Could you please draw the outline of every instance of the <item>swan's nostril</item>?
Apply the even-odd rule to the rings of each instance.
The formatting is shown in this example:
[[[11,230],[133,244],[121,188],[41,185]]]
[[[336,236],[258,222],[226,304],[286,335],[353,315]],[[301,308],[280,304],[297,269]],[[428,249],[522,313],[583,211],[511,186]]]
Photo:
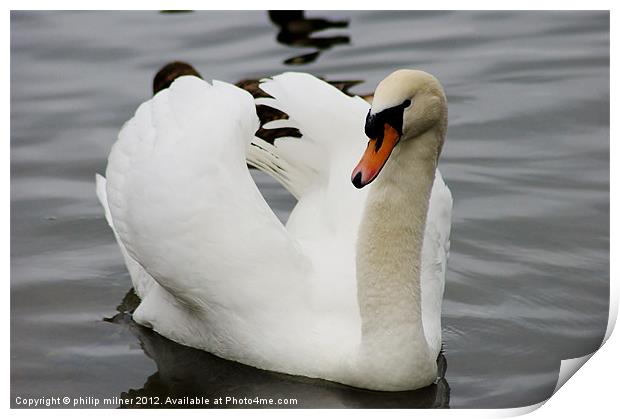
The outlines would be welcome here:
[[[360,189],[364,186],[362,183],[362,174],[360,170],[353,178],[352,181],[353,185],[357,188]]]

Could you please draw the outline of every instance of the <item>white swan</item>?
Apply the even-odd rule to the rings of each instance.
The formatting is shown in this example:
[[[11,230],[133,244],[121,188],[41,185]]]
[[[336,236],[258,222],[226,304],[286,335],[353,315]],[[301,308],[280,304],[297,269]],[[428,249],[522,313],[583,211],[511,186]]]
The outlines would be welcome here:
[[[263,82],[261,88],[274,98],[256,100],[287,112],[290,120],[272,122],[299,128],[304,137],[277,140],[274,147],[254,137],[258,124],[253,97],[233,85],[216,81],[211,84],[192,76],[182,77],[139,107],[134,117],[124,125],[110,154],[105,179],[97,175],[97,193],[116,236],[141,303],[134,313],[134,320],[177,342],[263,369],[330,380],[363,388],[394,391],[420,388],[436,380],[436,359],[441,346],[441,307],[449,239],[452,198],[436,167],[446,131],[447,111],[443,89],[434,77],[421,71],[398,70],[378,84],[371,109],[360,97],[349,97],[309,74],[286,73]],[[261,195],[247,169],[246,160],[274,176],[299,199],[284,228]],[[361,161],[349,177],[368,139],[363,132],[366,117],[366,132],[371,138]]]

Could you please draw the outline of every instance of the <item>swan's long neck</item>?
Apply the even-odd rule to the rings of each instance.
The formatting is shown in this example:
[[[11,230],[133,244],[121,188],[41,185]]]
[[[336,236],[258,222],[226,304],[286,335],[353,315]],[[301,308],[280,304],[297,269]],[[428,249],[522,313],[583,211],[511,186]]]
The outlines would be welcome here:
[[[417,138],[399,142],[379,176],[371,185],[358,235],[356,257],[358,300],[362,324],[361,355],[366,366],[394,375],[395,387],[401,386],[404,381],[414,386],[411,380],[433,380],[435,376],[435,361],[430,356],[422,322],[421,299],[421,261],[423,240],[430,195],[434,179],[438,150],[435,130],[431,130]]]

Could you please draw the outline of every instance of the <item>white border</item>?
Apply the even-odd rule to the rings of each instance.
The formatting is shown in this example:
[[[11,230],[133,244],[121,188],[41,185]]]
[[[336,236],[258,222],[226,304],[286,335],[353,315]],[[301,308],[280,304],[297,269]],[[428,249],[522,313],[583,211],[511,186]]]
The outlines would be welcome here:
[[[475,418],[516,416],[536,410],[532,417],[543,418],[561,416],[566,418],[590,416],[608,417],[610,412],[617,412],[615,382],[618,370],[618,357],[620,344],[617,337],[611,334],[616,321],[618,308],[618,294],[616,277],[617,265],[614,261],[615,249],[612,241],[611,245],[610,288],[611,292],[609,320],[604,346],[580,369],[576,379],[565,381],[585,359],[562,362],[561,381],[567,382],[563,387],[560,383],[555,389],[560,391],[547,402],[519,409],[423,411],[399,410],[362,410],[356,409],[333,411],[314,410],[292,411],[265,410],[259,411],[219,410],[178,412],[184,415],[232,416],[287,417],[291,415],[313,418],[317,415],[331,415],[360,417],[382,415],[408,417],[421,415],[436,417],[468,417]],[[31,1],[7,1],[8,8],[2,22],[5,26],[2,34],[9,57],[10,27],[10,9],[113,9],[199,9],[207,7],[214,9],[302,9],[359,9],[460,9],[464,6],[474,9],[524,9],[539,10],[558,9],[581,10],[611,10],[613,1],[591,0],[587,2],[563,1],[539,1],[529,0],[498,2],[470,0],[466,2],[446,1],[439,4],[435,2],[397,1],[383,0],[379,3],[332,0],[316,0],[311,2],[267,1],[252,3],[248,1],[232,0],[212,4],[196,0],[135,2],[114,0],[102,2],[55,1],[57,2]],[[5,281],[8,289],[10,269],[10,163],[9,141],[2,141],[2,186],[5,203],[0,210],[5,241],[2,255]],[[10,410],[9,415],[19,417],[29,417],[40,414],[53,417],[82,417],[85,412],[78,410]],[[2,346],[4,380],[2,406],[9,410],[10,377],[8,345]],[[120,416],[148,414],[151,418],[168,416],[170,412],[166,410],[153,410],[141,411],[117,411]],[[8,94],[4,102],[3,126],[6,138],[10,138],[10,98]],[[9,293],[6,288],[2,296],[5,315],[3,325],[4,336],[9,336]],[[5,91],[10,92],[10,76],[9,67],[6,63],[0,67],[5,84]],[[611,141],[611,182],[616,176],[615,163],[618,159]],[[110,411],[89,410],[86,414],[100,417],[111,415]],[[613,9],[611,15],[611,28],[612,44],[616,19]],[[615,84],[611,82],[611,109],[613,117]],[[611,232],[617,232],[617,224],[611,217]],[[617,206],[612,194],[611,199],[611,214]],[[612,52],[611,68],[617,68],[615,57]],[[614,138],[614,128],[612,122],[610,138]],[[544,408],[535,410],[544,404]]]

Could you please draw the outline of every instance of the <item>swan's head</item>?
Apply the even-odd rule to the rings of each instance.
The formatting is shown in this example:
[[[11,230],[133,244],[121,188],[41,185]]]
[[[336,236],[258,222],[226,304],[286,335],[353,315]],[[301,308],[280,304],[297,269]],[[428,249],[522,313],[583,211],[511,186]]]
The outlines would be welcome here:
[[[376,89],[371,107],[366,118],[365,132],[369,139],[367,148],[360,161],[353,171],[351,179],[356,188],[361,188],[372,182],[377,176],[389,158],[394,148],[401,142],[415,140],[431,129],[437,128],[436,142],[438,155],[442,145],[447,118],[447,110],[445,94],[441,85],[435,77],[425,72],[417,70],[397,70],[380,82]]]

